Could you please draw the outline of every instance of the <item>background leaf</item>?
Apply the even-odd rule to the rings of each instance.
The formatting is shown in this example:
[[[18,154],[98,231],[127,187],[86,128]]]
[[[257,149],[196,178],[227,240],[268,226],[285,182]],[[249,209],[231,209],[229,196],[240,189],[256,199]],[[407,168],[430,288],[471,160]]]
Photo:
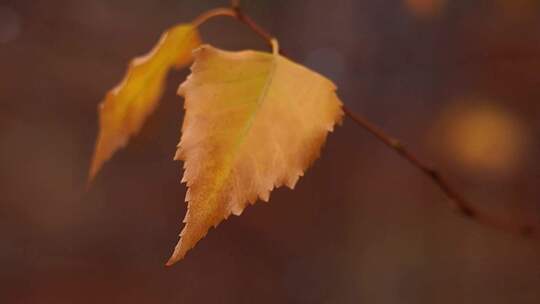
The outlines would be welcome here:
[[[199,35],[196,28],[189,24],[183,24],[174,27],[164,33],[156,46],[149,54],[134,59],[131,63],[124,79],[120,84],[107,93],[105,99],[100,105],[99,113],[100,123],[100,129],[89,174],[89,180],[93,179],[102,166],[104,162],[111,158],[115,151],[126,145],[130,137],[139,131],[148,115],[153,112],[163,92],[165,78],[169,70],[174,67],[178,69],[184,67],[192,61],[191,51],[200,44]]]

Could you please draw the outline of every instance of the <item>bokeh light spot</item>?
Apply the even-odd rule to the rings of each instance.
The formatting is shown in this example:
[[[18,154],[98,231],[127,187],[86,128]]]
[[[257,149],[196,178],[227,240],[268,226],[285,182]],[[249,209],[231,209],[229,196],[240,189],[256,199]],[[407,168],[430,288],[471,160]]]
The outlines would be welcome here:
[[[440,120],[445,151],[448,157],[467,169],[487,173],[508,173],[517,167],[522,160],[527,140],[527,133],[525,128],[518,118],[508,111],[492,103],[472,102],[461,102],[447,109]]]

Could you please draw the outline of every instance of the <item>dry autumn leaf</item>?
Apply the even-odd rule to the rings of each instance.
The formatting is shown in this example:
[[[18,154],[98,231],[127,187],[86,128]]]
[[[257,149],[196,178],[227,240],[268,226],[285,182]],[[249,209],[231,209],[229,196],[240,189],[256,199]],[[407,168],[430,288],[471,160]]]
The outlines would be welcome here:
[[[179,94],[185,97],[185,116],[180,144],[175,159],[184,161],[185,170],[183,180],[188,186],[186,197],[188,209],[184,222],[186,223],[174,252],[167,265],[173,264],[181,259],[207,232],[231,214],[240,215],[249,202],[253,204],[258,198],[268,202],[270,193],[274,188],[284,185],[293,188],[306,169],[318,156],[328,133],[343,116],[342,105],[335,92],[336,87],[331,81],[316,73],[277,54],[277,42],[273,54],[253,51],[231,52],[219,50],[210,46],[202,46],[194,52],[195,62],[192,68],[192,73],[179,89]]]
[[[130,137],[134,135],[139,131],[148,115],[153,112],[162,94],[167,73],[172,67],[181,68],[187,66],[192,60],[192,52],[200,43],[199,35],[196,27],[190,24],[182,24],[172,28],[164,33],[158,43],[151,52],[144,56],[136,58],[132,61],[124,78],[120,84],[108,92],[104,100],[100,105],[99,112],[100,129],[89,174],[89,181],[93,179],[102,166],[104,162],[111,158],[116,151],[126,145]]]

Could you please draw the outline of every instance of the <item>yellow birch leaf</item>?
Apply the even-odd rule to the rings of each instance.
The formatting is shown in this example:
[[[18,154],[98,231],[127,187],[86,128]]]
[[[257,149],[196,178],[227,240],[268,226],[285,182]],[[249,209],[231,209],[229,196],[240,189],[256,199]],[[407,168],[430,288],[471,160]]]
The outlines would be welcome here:
[[[173,67],[178,69],[187,66],[192,60],[192,50],[200,45],[199,35],[195,26],[188,24],[181,24],[170,29],[164,33],[156,46],[147,55],[136,58],[131,62],[124,78],[121,83],[107,93],[99,108],[99,123],[100,129],[89,174],[89,182],[93,179],[102,166],[104,162],[111,158],[116,151],[126,145],[130,137],[138,133],[148,115],[154,111],[162,94],[167,73]]]
[[[336,88],[332,82],[320,75],[279,55],[274,46],[274,54],[252,51],[230,52],[219,50],[210,46],[202,46],[194,52],[195,61],[192,67],[192,73],[180,87],[179,94],[185,97],[185,115],[181,138],[175,159],[184,161],[184,171],[183,182],[187,182],[188,190],[186,196],[188,210],[184,220],[185,226],[180,234],[180,239],[167,265],[171,265],[180,260],[202,238],[212,226],[216,226],[231,214],[240,215],[246,206],[253,203],[258,199],[268,202],[271,190],[284,184],[292,189],[308,167],[318,156],[327,135],[342,118],[342,105],[335,92]]]

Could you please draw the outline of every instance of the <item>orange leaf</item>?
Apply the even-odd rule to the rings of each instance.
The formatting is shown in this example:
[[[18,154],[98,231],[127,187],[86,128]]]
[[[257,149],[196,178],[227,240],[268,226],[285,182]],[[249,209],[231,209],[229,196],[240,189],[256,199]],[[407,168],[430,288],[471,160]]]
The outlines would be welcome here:
[[[99,109],[100,129],[90,170],[89,175],[89,182],[93,179],[100,169],[105,161],[111,158],[116,151],[126,145],[130,137],[138,133],[148,115],[153,112],[163,92],[165,79],[169,70],[174,67],[178,69],[188,65],[192,60],[192,50],[200,44],[199,36],[196,28],[188,23],[174,27],[164,33],[158,43],[150,53],[144,56],[136,58],[132,61],[122,82],[107,94]]]
[[[270,193],[274,188],[284,185],[293,188],[306,169],[318,156],[328,133],[342,117],[342,105],[335,92],[336,87],[331,81],[316,73],[277,54],[276,47],[273,54],[253,51],[229,52],[216,49],[210,46],[203,46],[194,52],[195,62],[192,68],[192,73],[179,89],[179,94],[185,97],[185,115],[179,147],[175,159],[183,160],[185,170],[183,180],[189,188],[186,196],[188,210],[184,220],[186,224],[174,252],[167,265],[176,263],[203,237],[211,227],[217,225],[231,214],[240,215],[248,203],[252,204],[259,198],[268,202]]]

